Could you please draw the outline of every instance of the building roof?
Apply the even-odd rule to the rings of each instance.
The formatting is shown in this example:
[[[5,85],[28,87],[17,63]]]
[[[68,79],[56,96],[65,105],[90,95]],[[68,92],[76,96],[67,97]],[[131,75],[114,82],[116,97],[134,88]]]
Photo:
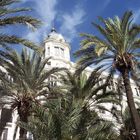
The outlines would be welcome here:
[[[52,39],[62,42],[66,42],[63,36],[61,35],[63,34],[57,33],[57,32],[55,28],[52,28],[50,33],[48,34],[48,38],[51,39]]]

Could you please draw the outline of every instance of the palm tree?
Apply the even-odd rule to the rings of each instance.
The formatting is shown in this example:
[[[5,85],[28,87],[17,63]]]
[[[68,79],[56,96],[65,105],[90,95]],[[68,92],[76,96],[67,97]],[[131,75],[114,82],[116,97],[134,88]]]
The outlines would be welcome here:
[[[98,115],[100,110],[108,111],[110,111],[101,104],[106,103],[117,103],[117,101],[112,99],[115,95],[113,92],[109,91],[110,92],[105,92],[106,84],[104,84],[101,86],[97,86],[101,79],[99,78],[100,76],[98,70],[94,70],[88,78],[87,77],[84,73],[80,73],[77,75],[72,73],[66,70],[66,74],[62,77],[61,85],[62,84],[59,88],[62,90],[58,91],[61,95],[61,101],[59,97],[58,99],[59,103],[57,103],[58,107],[50,107],[49,109],[51,110],[49,114],[53,113],[57,108],[57,113],[55,113],[56,117],[61,122],[59,129],[60,130],[55,132],[60,132],[59,135],[64,139],[69,139],[84,140],[89,138],[100,139],[113,139],[113,134],[117,135],[113,132],[112,126],[113,128],[112,123],[99,117]],[[106,133],[108,130],[108,134]],[[48,104],[47,107],[49,106]]]
[[[107,91],[108,85],[107,87],[106,81],[102,76],[101,78],[101,73],[99,69],[97,68],[88,76],[83,72],[79,73],[78,74],[76,70],[74,74],[66,70],[67,76],[62,76],[63,86],[67,88],[63,91],[68,91],[63,95],[66,96],[64,100],[65,100],[64,104],[62,103],[63,106],[68,105],[67,111],[73,110],[73,109],[69,107],[72,106],[78,103],[82,107],[82,111],[80,113],[81,116],[77,122],[77,126],[74,130],[73,136],[78,136],[79,140],[81,140],[91,138],[96,140],[101,139],[113,139],[113,135],[111,137],[110,132],[113,134],[109,129],[107,131],[108,131],[108,135],[106,135],[106,130],[102,131],[104,129],[100,129],[106,124],[100,120],[100,116],[104,115],[102,113],[100,114],[99,112],[109,112],[111,116],[111,113],[109,109],[105,107],[105,104],[109,103],[110,107],[114,104],[118,104],[118,100],[116,98],[116,93],[112,91],[111,90]],[[102,134],[100,136],[99,132],[100,133]],[[100,125],[99,126],[99,127],[96,126]]]
[[[105,86],[103,84],[100,88],[95,86],[99,80],[99,74],[94,71],[88,78],[85,74],[81,74],[78,76],[67,71],[66,75],[62,76],[61,86],[56,88],[57,91],[61,96],[58,98],[47,101],[44,107],[37,107],[36,105],[33,111],[35,115],[30,118],[29,124],[21,123],[21,126],[29,131],[33,134],[35,140],[52,140],[56,139],[61,140],[86,140],[90,139],[99,140],[113,140],[117,139],[117,135],[114,130],[113,125],[110,121],[105,120],[98,115],[98,110],[103,110],[108,111],[102,104],[108,102],[110,103],[114,101],[111,97],[115,95],[111,92],[102,93],[102,91]]]
[[[47,70],[45,66],[48,64],[49,58],[47,59],[40,58],[42,57],[35,53],[33,55],[27,54],[27,50],[23,50],[21,54],[18,54],[16,51],[12,50],[14,51],[5,52],[1,52],[0,63],[3,68],[3,69],[0,70],[0,77],[1,83],[0,87],[1,93],[1,97],[0,99],[3,104],[6,104],[11,105],[12,110],[16,109],[18,113],[19,117],[20,120],[24,122],[28,122],[28,117],[31,113],[30,110],[32,107],[32,103],[33,103],[40,105],[41,101],[40,100],[46,97],[47,99],[49,92],[49,88],[47,80],[51,75],[60,70],[59,68],[54,68]],[[26,133],[27,133],[25,129],[21,128],[20,131],[20,139],[26,139]]]
[[[82,99],[83,100],[85,104],[89,104],[91,108],[95,108],[99,110],[102,109],[107,111],[111,111],[109,110],[107,110],[103,104],[104,103],[118,104],[118,100],[116,98],[116,92],[111,90],[109,90],[107,91],[108,86],[106,82],[108,81],[102,77],[101,76],[101,72],[98,68],[93,71],[92,72],[88,77],[85,73],[86,72],[77,73],[77,71],[74,72],[76,73],[72,73],[68,71],[66,71],[67,76],[62,76],[63,85],[67,90],[65,91],[68,91],[66,95],[66,97],[71,97],[71,96],[76,100]]]
[[[113,129],[111,129],[115,126],[110,122],[108,121],[104,121],[93,111],[88,111],[86,117],[83,116],[81,112],[82,110],[81,104],[78,102],[73,103],[69,112],[63,108],[61,106],[61,101],[57,99],[55,101],[47,102],[47,109],[43,107],[39,106],[36,106],[33,108],[34,116],[30,117],[28,124],[26,123],[20,122],[19,125],[27,130],[33,134],[33,138],[36,140],[56,140],[54,139],[63,140],[86,140],[90,139],[99,140],[113,140],[117,139],[117,135]],[[79,129],[79,122],[81,118],[81,117],[85,117],[82,119],[83,121],[88,120],[86,127],[85,127],[81,129],[85,129],[81,132],[76,130]]]
[[[133,94],[131,87],[130,79],[132,72],[134,72],[136,65],[139,60],[139,51],[140,39],[138,36],[140,32],[140,26],[132,23],[132,12],[129,12],[129,11],[124,14],[122,18],[120,18],[117,16],[113,19],[110,18],[106,19],[99,18],[103,25],[99,25],[95,23],[93,23],[93,24],[99,32],[103,35],[104,39],[101,38],[90,34],[82,34],[82,37],[84,37],[83,41],[81,42],[82,48],[75,54],[79,57],[81,57],[80,61],[79,59],[79,63],[82,66],[78,69],[83,69],[92,64],[94,64],[97,66],[101,65],[104,69],[110,69],[111,72],[115,70],[119,72],[123,78],[123,82],[125,87],[128,105],[130,110],[130,113],[132,117],[134,124],[137,136],[137,139],[140,140],[140,119],[134,103]]]
[[[11,8],[11,5],[20,1],[15,0],[1,0],[0,3],[0,26],[1,28],[5,28],[6,26],[10,26],[20,24],[24,25],[33,29],[39,27],[39,26],[41,22],[38,20],[30,16],[23,14],[23,12],[27,12],[31,10],[32,9],[26,8]],[[8,44],[21,44],[28,47],[32,49],[38,50],[38,46],[32,42],[26,39],[24,39],[15,35],[5,34],[7,33],[1,32],[0,33],[0,46],[6,48],[7,48]],[[20,15],[21,14],[23,15]]]

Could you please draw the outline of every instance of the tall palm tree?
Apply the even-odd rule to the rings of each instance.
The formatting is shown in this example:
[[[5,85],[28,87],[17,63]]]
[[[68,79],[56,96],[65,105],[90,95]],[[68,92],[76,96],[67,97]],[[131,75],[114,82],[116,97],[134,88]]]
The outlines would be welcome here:
[[[82,48],[75,54],[79,57],[81,57],[80,61],[79,59],[79,64],[81,64],[80,70],[81,69],[83,69],[92,64],[94,64],[97,66],[101,65],[104,69],[110,69],[111,72],[115,70],[119,72],[123,78],[123,82],[125,87],[128,105],[130,109],[130,113],[132,117],[137,135],[137,139],[140,140],[140,119],[134,103],[133,94],[131,86],[130,79],[132,72],[134,72],[136,66],[139,61],[139,56],[140,48],[139,50],[140,40],[139,36],[140,30],[140,26],[133,23],[132,20],[132,12],[129,12],[129,11],[124,14],[122,18],[120,18],[117,16],[113,19],[110,18],[106,19],[99,18],[100,20],[103,25],[99,25],[95,23],[92,23],[101,34],[104,38],[98,37],[94,35],[88,34],[82,34],[82,37],[84,37],[83,41],[81,42]]]
[[[26,15],[24,12],[28,12],[32,10],[28,8],[12,8],[13,5],[21,1],[13,0],[1,0],[0,3],[0,28],[4,30],[1,30],[0,33],[0,46],[2,50],[4,48],[9,49],[15,44],[19,44],[30,48],[40,52],[42,49],[38,47],[39,46],[32,42],[27,39],[25,39],[19,36],[8,34],[4,32],[5,27],[12,27],[14,25],[24,25],[26,27],[30,27],[31,29],[35,29],[39,27],[41,23],[38,19],[34,18],[31,16]],[[0,123],[0,137],[3,129],[6,124],[4,121]],[[8,118],[7,119],[8,121]]]
[[[1,0],[0,3],[0,27],[1,29],[6,27],[7,26],[11,26],[20,24],[28,27],[35,28],[39,27],[39,26],[41,22],[39,20],[25,14],[22,12],[27,12],[31,10],[32,9],[26,8],[12,8],[12,4],[19,2],[20,1],[14,0]],[[21,44],[28,47],[32,49],[38,50],[38,46],[34,43],[26,39],[24,39],[18,36],[14,35],[7,34],[3,32],[3,29],[0,33],[0,46],[3,47],[7,47],[8,44]]]
[[[16,51],[12,50],[14,51],[5,52],[1,52],[0,63],[2,67],[2,69],[0,69],[0,79],[1,83],[0,88],[1,97],[0,99],[3,104],[6,104],[11,105],[11,109],[16,109],[18,113],[19,119],[24,122],[28,122],[28,116],[30,116],[30,110],[32,107],[32,103],[38,104],[39,105],[41,104],[40,99],[47,98],[49,93],[49,88],[47,80],[51,75],[60,70],[59,68],[53,68],[48,70],[45,66],[48,64],[49,59],[45,59],[41,58],[42,57],[35,53],[33,55],[29,54],[28,54],[27,50],[23,50],[21,54],[18,54]],[[21,128],[20,131],[20,139],[26,139],[26,133],[27,133],[25,129]]]

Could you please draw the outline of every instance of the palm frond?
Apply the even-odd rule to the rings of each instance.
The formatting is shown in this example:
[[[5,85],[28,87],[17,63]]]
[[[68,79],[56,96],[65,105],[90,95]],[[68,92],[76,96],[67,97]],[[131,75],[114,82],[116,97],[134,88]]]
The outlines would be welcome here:
[[[3,44],[1,45],[6,44],[21,44],[35,50],[40,53],[42,53],[43,49],[44,48],[39,48],[38,45],[37,45],[34,43],[26,39],[21,38],[13,35],[14,36],[2,35],[1,33],[0,38],[0,44]]]

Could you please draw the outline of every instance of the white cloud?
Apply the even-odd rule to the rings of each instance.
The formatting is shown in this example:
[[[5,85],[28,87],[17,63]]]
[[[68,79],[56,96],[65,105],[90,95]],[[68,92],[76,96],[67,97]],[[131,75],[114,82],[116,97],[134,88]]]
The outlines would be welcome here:
[[[57,0],[39,0],[41,1],[37,0],[29,0],[33,2],[34,2],[34,8],[37,12],[39,16],[39,17],[42,21],[43,22],[43,26],[40,28],[35,32],[31,32],[25,37],[34,41],[39,41],[40,36],[42,36],[43,35],[44,37],[48,29],[50,29],[50,28],[52,25],[56,16],[56,12],[57,14],[56,10]],[[27,0],[22,1],[25,2],[27,2]]]
[[[57,0],[40,0],[42,1],[36,0],[35,4],[36,2],[36,9],[39,14],[45,23],[44,23],[46,27],[51,26],[51,25],[55,18],[56,14],[56,10]]]
[[[136,23],[140,21],[140,8],[138,11],[137,9],[134,13],[134,15],[133,18],[134,16],[133,22]]]
[[[105,8],[108,6],[111,0],[106,0],[104,3],[102,8],[104,9]]]
[[[62,33],[66,39],[66,40],[70,42],[78,35],[77,30],[78,25],[82,24],[84,20],[85,12],[80,5],[76,5],[73,10],[69,13],[63,13],[64,11],[58,11],[58,9],[56,7],[58,3],[58,0],[23,0],[22,3],[26,3],[28,1],[29,3],[29,1],[33,3],[33,7],[37,12],[40,18],[43,22],[43,27],[38,29],[36,32],[29,32],[26,37],[26,38],[34,41],[39,42],[40,38],[44,37],[48,32],[49,29],[53,26],[53,22],[56,21],[56,18],[58,16],[59,19],[57,19],[58,20],[60,20],[61,25],[59,29],[60,29],[60,33]],[[60,15],[58,15],[59,12]],[[61,15],[60,13],[61,12]]]
[[[63,15],[62,16],[62,24],[60,28],[60,32],[64,35],[67,41],[71,42],[77,35],[77,26],[83,23],[84,21],[85,11],[82,9],[83,8],[77,5],[73,10],[72,13],[67,13]]]

